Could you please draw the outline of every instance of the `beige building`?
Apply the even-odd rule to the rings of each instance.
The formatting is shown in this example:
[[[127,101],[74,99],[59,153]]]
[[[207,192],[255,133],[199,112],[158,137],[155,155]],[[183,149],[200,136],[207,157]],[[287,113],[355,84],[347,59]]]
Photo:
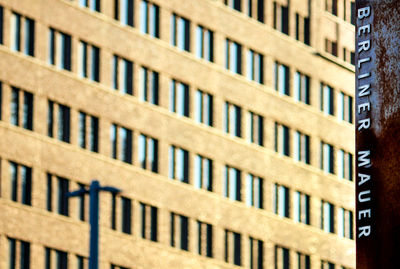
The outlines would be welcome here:
[[[0,269],[86,269],[89,248],[88,197],[67,199],[66,193],[89,185],[92,179],[122,189],[120,195],[101,192],[100,219],[100,269],[158,269],[169,268],[337,269],[355,268],[353,160],[354,146],[353,105],[354,87],[354,27],[351,23],[354,3],[347,0],[0,0],[0,265]]]

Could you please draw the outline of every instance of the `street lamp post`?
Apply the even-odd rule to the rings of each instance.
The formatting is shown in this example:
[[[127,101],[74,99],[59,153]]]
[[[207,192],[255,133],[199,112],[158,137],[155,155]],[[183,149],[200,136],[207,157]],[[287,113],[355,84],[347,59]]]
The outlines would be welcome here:
[[[89,211],[90,217],[89,216],[90,227],[90,242],[89,265],[89,269],[99,269],[99,191],[107,191],[115,194],[121,191],[116,188],[108,186],[100,186],[99,181],[93,180],[90,185],[89,189],[82,188],[73,192],[69,192],[67,196],[72,197],[82,196],[89,193],[90,205]]]

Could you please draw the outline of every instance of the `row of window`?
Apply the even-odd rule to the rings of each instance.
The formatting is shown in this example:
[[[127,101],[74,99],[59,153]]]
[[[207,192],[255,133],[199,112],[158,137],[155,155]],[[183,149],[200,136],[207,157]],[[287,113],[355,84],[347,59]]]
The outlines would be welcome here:
[[[13,269],[31,269],[31,243],[26,241],[16,239],[8,236],[8,268]],[[45,269],[68,269],[72,259],[76,259],[76,264],[78,269],[83,269],[88,268],[88,258],[78,255],[74,255],[68,252],[48,247],[45,247],[44,265]],[[289,269],[291,264],[295,264],[297,269],[311,269],[311,262],[310,255],[296,251],[291,255],[292,250],[279,245],[274,245],[274,264],[276,269]],[[242,243],[243,236],[239,233],[234,232],[229,230],[225,230],[224,237],[224,258],[225,262],[240,266],[243,266],[242,249],[244,246]],[[188,218],[171,213],[171,246],[181,248],[179,249],[188,250]],[[198,235],[198,254],[213,258],[212,249],[212,225],[197,221]],[[264,242],[255,238],[249,237],[248,239],[249,261],[248,265],[250,269],[264,269]],[[336,269],[335,264],[326,260],[320,260],[321,269]],[[113,264],[110,264],[110,269],[129,269],[128,267],[124,267]],[[340,269],[348,269],[342,265]]]
[[[344,20],[351,23],[351,24],[355,25],[356,5],[355,1],[351,0],[344,0],[340,1],[336,0],[325,0],[325,10],[336,16],[340,17]],[[339,3],[343,5],[342,6],[341,9],[339,9]]]
[[[272,196],[274,213],[282,217],[293,218],[295,222],[311,225],[310,196],[301,192],[297,191],[291,196],[289,188],[275,183]],[[10,197],[12,201],[32,206],[31,198],[32,194],[32,168],[10,161],[9,165],[10,173]],[[70,180],[47,173],[47,180],[46,209],[51,212],[55,212],[65,216],[69,216],[69,200],[67,195],[70,190]],[[342,237],[353,239],[353,213],[343,208],[339,209],[338,227],[335,228],[335,221],[334,204],[321,200],[321,229],[327,232],[336,233]],[[132,202],[129,198],[113,195],[111,203],[111,228],[130,234],[131,230]],[[224,172],[223,185],[223,196],[234,201],[242,201],[242,171],[227,165]],[[248,173],[244,183],[245,189],[246,205],[262,209],[264,197],[263,179]],[[171,178],[188,184],[188,152],[172,146],[170,152],[174,161],[170,163]],[[212,161],[197,154],[195,162],[196,177],[194,183],[196,187],[212,191]],[[157,242],[157,209],[141,203],[142,219],[142,237]],[[80,196],[78,204],[78,218],[82,221],[87,221],[87,202],[85,196]],[[85,185],[78,183],[79,188],[85,188]],[[173,219],[173,223],[178,220]]]

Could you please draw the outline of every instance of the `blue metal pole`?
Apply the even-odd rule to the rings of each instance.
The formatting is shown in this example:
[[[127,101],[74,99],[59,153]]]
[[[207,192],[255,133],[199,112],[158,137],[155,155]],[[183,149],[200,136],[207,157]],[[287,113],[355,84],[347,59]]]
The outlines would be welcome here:
[[[98,181],[95,180],[91,182],[89,191],[90,201],[90,246],[89,265],[89,269],[98,269],[99,265],[99,260],[98,262],[99,254],[99,193],[100,185]]]

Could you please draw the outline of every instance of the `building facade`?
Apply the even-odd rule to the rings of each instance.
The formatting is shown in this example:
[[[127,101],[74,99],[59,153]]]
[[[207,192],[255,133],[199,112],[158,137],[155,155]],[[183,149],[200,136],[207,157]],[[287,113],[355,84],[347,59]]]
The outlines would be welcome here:
[[[88,212],[88,197],[67,198],[67,193],[89,185],[92,179],[122,189],[121,194],[100,193],[100,269],[174,268],[331,269],[355,268],[353,156],[354,152],[353,100],[354,92],[354,2],[347,0],[0,0],[0,268],[23,269],[87,268],[89,235]]]

